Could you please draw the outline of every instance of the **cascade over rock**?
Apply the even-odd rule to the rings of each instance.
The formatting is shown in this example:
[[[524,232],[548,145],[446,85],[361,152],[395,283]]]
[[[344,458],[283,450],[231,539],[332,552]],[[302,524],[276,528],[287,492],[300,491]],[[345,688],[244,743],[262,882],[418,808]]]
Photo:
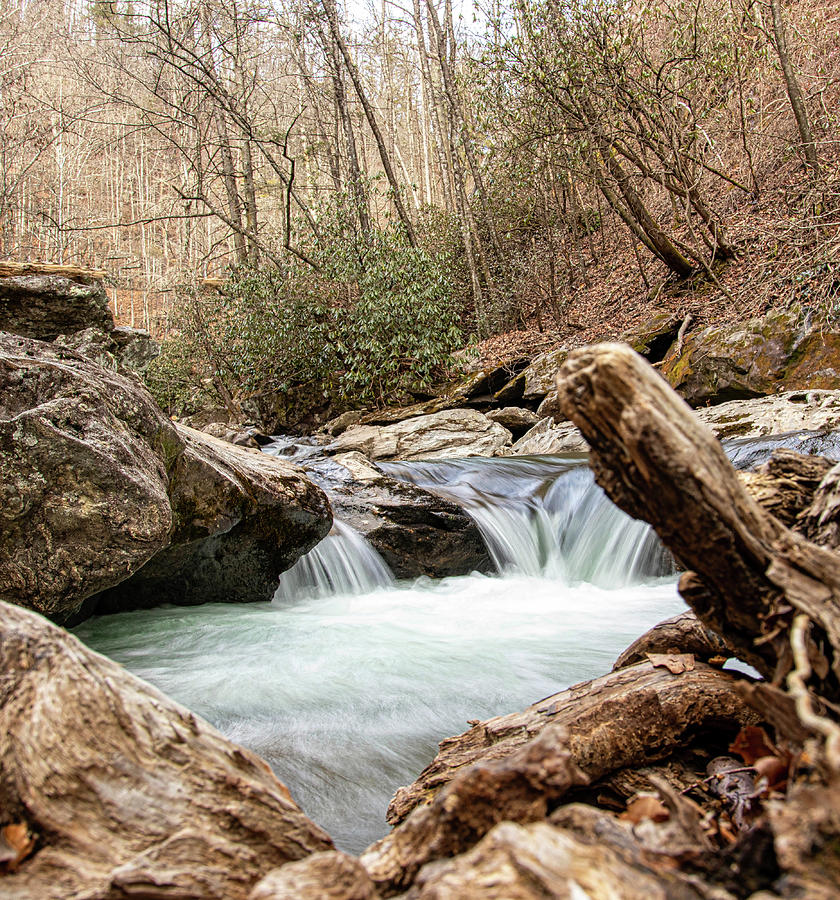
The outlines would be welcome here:
[[[478,411],[470,409],[452,409],[404,420],[388,426],[358,425],[349,427],[325,449],[330,453],[359,451],[372,460],[400,459],[407,460],[496,455],[512,441],[510,432]]]
[[[70,349],[0,332],[0,462],[2,501],[0,516],[0,599],[27,606],[61,623],[93,610],[86,598],[120,584],[166,547],[167,555],[146,572],[165,568],[173,586],[162,597],[158,583],[150,594],[131,588],[125,603],[200,602],[219,593],[216,585],[222,560],[239,558],[243,564],[258,563],[255,576],[235,567],[225,583],[232,593],[227,599],[252,599],[257,578],[262,577],[262,597],[270,597],[277,575],[328,531],[331,519],[326,497],[295,467],[279,460],[272,461],[174,425],[164,416],[140,382],[102,367]],[[109,594],[109,608],[122,608],[115,593]]]
[[[420,576],[443,577],[493,569],[490,558],[476,523],[455,503],[421,488],[387,475],[357,451],[336,455],[333,460],[351,474],[352,479],[333,483],[326,489],[336,516],[354,527],[379,554],[397,578],[415,578]]]
[[[331,838],[302,813],[285,788],[261,759],[223,738],[215,729],[117,665],[84,647],[76,638],[29,611],[0,602],[0,806],[3,824],[21,827],[32,843],[11,872],[0,873],[0,894],[20,900],[42,900],[47,897],[115,898],[120,897],[244,900],[260,877],[285,863],[331,847]]]

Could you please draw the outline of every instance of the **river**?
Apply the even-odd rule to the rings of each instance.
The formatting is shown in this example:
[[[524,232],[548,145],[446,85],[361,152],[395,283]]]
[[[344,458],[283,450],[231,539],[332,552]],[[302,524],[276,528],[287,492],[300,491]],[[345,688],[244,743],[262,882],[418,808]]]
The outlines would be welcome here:
[[[168,607],[95,618],[74,630],[82,640],[201,715],[230,737],[266,759],[305,811],[331,834],[339,848],[356,853],[387,832],[384,811],[396,787],[411,782],[436,753],[437,741],[467,729],[469,721],[517,710],[573,683],[605,673],[621,650],[655,623],[682,610],[672,564],[649,529],[618,511],[594,484],[583,458],[528,457],[383,465],[391,474],[432,489],[462,504],[479,524],[499,573],[493,577],[478,574],[397,584],[369,546],[342,522],[308,557],[283,576],[273,603]]]

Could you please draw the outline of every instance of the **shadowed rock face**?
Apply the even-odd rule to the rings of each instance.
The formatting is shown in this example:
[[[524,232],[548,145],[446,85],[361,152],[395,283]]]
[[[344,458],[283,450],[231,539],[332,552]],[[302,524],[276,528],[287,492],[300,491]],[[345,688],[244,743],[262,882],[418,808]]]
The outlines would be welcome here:
[[[96,605],[84,600],[122,583],[166,547],[168,555],[155,563],[173,583],[165,595],[155,578],[141,591],[137,585],[108,593],[108,609],[169,602],[197,603],[209,599],[249,600],[270,597],[278,574],[328,531],[331,520],[327,499],[293,465],[259,456],[172,425],[137,379],[124,377],[66,348],[0,332],[0,599],[27,606],[63,624],[90,613]],[[218,575],[226,565],[231,569],[226,581]]]
[[[440,577],[466,574],[473,571],[491,572],[493,565],[477,525],[459,505],[411,484],[388,476],[359,453],[351,452],[331,458],[335,470],[348,472],[351,478],[335,477],[321,483],[328,494],[336,517],[348,523],[363,535],[380,555],[397,578]]]
[[[0,278],[0,330],[50,342],[62,334],[70,334],[94,326],[109,333],[114,327],[113,318],[108,306],[108,298],[101,281],[92,279],[73,279],[56,275],[24,275]]]
[[[174,517],[170,544],[124,582],[93,599],[98,613],[170,603],[189,605],[207,602],[245,602],[270,600],[277,587],[277,577],[330,531],[331,513],[326,497],[297,467],[285,461],[239,447],[178,424],[174,429],[183,446],[170,471],[169,497]]]

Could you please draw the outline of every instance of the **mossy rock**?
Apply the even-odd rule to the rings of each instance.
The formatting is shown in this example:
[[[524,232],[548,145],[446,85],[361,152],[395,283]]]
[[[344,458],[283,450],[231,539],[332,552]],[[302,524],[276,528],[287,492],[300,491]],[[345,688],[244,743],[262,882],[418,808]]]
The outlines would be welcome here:
[[[782,390],[825,388],[840,388],[840,333],[824,332],[797,309],[772,312],[764,317],[735,325],[713,326],[687,336],[680,355],[667,356],[662,367],[663,377],[693,406],[712,405],[732,400],[766,396]]]

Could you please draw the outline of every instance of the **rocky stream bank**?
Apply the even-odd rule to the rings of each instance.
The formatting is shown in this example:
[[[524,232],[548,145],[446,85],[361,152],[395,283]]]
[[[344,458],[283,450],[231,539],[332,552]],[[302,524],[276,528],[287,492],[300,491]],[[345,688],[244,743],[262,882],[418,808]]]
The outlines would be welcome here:
[[[23,275],[0,280],[0,461],[3,491],[0,554],[0,897],[157,898],[460,898],[815,898],[835,896],[840,859],[840,563],[838,559],[838,468],[831,460],[781,452],[757,472],[737,475],[708,426],[724,437],[840,428],[840,392],[831,355],[816,352],[816,329],[806,323],[774,350],[772,337],[749,324],[719,352],[736,366],[709,365],[722,403],[693,413],[651,366],[705,403],[698,373],[716,351],[700,349],[678,322],[640,348],[659,358],[646,362],[624,345],[599,345],[516,366],[511,378],[481,372],[429,405],[332,424],[301,459],[273,458],[170,421],[156,407],[120,349],[99,287],[71,277]],[[588,448],[598,481],[618,505],[651,523],[684,566],[679,589],[692,611],[660,626],[621,656],[614,671],[447,739],[415,783],[398,791],[387,814],[393,830],[356,859],[334,850],[329,836],[307,819],[268,767],[183,708],[86,648],[58,625],[97,611],[165,603],[269,598],[278,575],[329,531],[333,513],[355,524],[405,574],[448,574],[484,564],[475,526],[457,506],[384,474],[376,461],[536,451],[565,431]],[[762,679],[720,669],[730,656],[751,664]],[[42,329],[58,305],[63,337]]]

